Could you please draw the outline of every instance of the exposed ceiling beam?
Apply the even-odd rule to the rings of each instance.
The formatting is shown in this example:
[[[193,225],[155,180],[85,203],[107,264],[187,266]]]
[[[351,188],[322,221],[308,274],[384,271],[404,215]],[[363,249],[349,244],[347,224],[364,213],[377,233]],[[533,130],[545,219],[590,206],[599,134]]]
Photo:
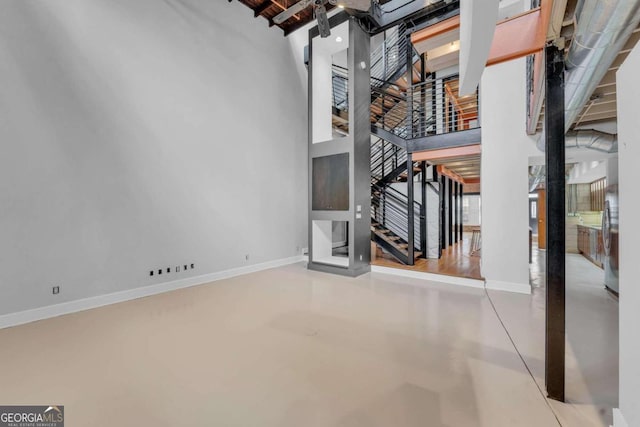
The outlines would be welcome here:
[[[437,171],[439,175],[443,175],[448,177],[460,183],[465,183],[465,181],[463,177],[462,177],[458,174],[450,170],[444,166],[442,165],[438,165],[437,167]]]
[[[265,1],[254,9],[254,17],[258,17],[259,16],[270,7],[274,4],[269,0],[265,0]]]

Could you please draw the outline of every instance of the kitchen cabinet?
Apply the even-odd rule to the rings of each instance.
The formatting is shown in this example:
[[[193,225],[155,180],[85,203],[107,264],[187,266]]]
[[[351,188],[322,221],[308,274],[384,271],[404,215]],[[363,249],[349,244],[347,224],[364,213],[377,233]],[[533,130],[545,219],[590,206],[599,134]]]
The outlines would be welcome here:
[[[597,227],[578,225],[578,251],[586,258],[599,267],[603,269],[604,251],[601,228]]]

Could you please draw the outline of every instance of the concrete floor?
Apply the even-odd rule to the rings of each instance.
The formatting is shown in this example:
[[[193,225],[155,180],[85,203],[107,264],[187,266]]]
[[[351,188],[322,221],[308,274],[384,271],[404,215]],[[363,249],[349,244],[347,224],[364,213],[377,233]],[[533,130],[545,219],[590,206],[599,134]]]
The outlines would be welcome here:
[[[572,421],[563,413],[571,411],[572,405],[555,404],[551,407],[510,340],[484,290],[375,274],[353,279],[309,271],[298,264],[4,330],[0,330],[0,402],[7,404],[64,404],[69,426],[261,426],[350,427],[559,426],[556,416]],[[539,320],[539,298],[493,291],[491,297],[538,381],[542,360],[536,325]],[[518,311],[529,305],[529,313]]]
[[[619,352],[618,335],[618,301],[604,289],[604,272],[579,254],[566,254],[566,396],[567,404],[549,401],[563,426],[609,426],[612,422],[612,408],[618,407],[618,356]],[[531,279],[533,286],[533,294],[528,296],[489,291],[498,312],[519,351],[522,355],[540,388],[544,389],[544,354],[545,308],[544,257],[546,252],[534,250],[531,268]]]

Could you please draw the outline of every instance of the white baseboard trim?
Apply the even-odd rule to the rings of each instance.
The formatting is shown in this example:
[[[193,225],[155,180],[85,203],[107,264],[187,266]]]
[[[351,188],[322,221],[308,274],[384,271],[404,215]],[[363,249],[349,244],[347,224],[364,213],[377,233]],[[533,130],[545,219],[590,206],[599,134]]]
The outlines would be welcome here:
[[[299,255],[291,257],[222,271],[163,283],[151,285],[83,299],[7,314],[0,316],[0,329],[11,327],[82,311],[163,293],[217,281],[256,272],[288,265],[308,260],[306,256]]]
[[[518,293],[530,295],[532,293],[531,286],[528,284],[515,283],[511,282],[506,282],[491,280],[486,280],[486,288],[493,290],[504,291]]]
[[[613,411],[613,426],[611,427],[629,427],[629,425],[626,421],[621,412],[619,408],[614,408]]]
[[[480,288],[484,288],[485,285],[483,280],[479,280],[445,275],[423,272],[416,271],[398,268],[385,267],[373,265],[371,267],[371,273],[377,273],[417,279],[469,287]]]

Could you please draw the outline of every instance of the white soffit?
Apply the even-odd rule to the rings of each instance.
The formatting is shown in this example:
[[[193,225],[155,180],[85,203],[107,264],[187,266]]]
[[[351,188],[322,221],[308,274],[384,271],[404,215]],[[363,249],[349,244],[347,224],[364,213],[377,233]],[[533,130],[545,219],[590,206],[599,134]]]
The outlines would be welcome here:
[[[416,51],[420,54],[431,51],[445,45],[455,42],[459,41],[460,37],[460,32],[458,27],[456,29],[431,37],[420,42],[414,44]]]
[[[461,0],[460,5],[460,87],[459,92],[461,96],[473,93],[477,88],[488,58],[499,14],[499,0],[486,0],[482,1],[472,0]]]
[[[432,50],[427,51],[426,58],[426,68],[431,72],[439,71],[457,65],[459,61],[459,54],[460,44],[458,40],[447,43]]]

